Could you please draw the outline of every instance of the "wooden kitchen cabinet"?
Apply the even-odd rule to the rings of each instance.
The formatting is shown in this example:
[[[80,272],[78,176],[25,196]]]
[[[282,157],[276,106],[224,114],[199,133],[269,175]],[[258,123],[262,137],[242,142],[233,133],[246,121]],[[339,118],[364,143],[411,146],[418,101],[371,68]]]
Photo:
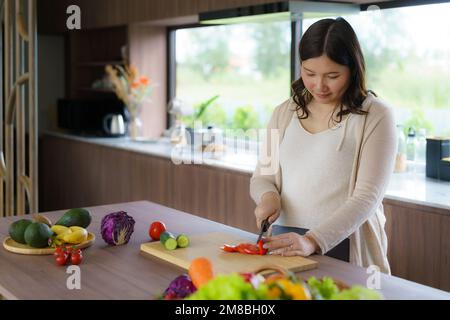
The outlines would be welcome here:
[[[217,168],[205,165],[176,165],[166,158],[103,146],[58,136],[46,135],[41,139],[40,162],[40,211],[45,211],[141,200],[148,200],[237,228],[256,233],[257,231],[253,214],[255,206],[249,194],[250,174]],[[385,199],[386,231],[389,239],[388,254],[393,275],[445,290],[450,291],[450,215],[447,210],[400,201]]]
[[[391,269],[392,274],[403,278],[445,290],[450,291],[450,219],[450,215],[441,209],[393,200],[385,199],[384,202],[385,214],[387,219],[386,226],[386,231],[389,239],[388,252],[388,257],[391,265]]]

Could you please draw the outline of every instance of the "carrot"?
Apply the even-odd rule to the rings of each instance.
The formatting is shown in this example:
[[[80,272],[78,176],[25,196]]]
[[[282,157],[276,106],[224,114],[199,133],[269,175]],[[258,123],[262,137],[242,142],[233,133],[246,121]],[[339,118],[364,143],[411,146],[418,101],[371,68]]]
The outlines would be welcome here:
[[[213,270],[211,262],[207,258],[201,257],[193,260],[189,268],[188,272],[191,279],[196,288],[199,288],[213,278]]]

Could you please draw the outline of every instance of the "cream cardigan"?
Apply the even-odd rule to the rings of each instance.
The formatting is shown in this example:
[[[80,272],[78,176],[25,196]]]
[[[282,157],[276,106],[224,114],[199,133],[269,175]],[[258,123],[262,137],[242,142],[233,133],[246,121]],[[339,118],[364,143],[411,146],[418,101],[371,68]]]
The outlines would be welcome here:
[[[387,237],[384,229],[385,219],[382,203],[383,197],[393,170],[397,144],[394,116],[389,107],[381,100],[369,92],[362,105],[362,110],[368,111],[368,115],[353,115],[358,119],[356,127],[356,150],[353,163],[347,199],[343,205],[327,219],[308,232],[317,242],[323,255],[346,238],[350,237],[350,262],[359,266],[367,267],[371,265],[377,265],[382,272],[390,274],[390,270],[387,258]],[[274,111],[268,125],[265,137],[263,138],[259,160],[250,182],[250,194],[255,203],[259,204],[264,193],[271,191],[281,194],[282,174],[279,162],[279,147],[284,136],[285,131],[295,111],[295,102],[290,98],[277,107]],[[343,135],[337,148],[338,152],[345,140],[346,132],[346,122],[344,122]],[[298,170],[307,170],[302,167]]]

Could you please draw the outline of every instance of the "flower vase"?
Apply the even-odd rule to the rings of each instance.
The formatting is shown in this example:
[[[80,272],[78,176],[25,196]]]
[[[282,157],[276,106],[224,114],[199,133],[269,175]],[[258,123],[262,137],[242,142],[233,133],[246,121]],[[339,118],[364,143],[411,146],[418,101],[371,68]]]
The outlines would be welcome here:
[[[131,101],[131,103],[127,105],[126,111],[127,125],[127,132],[129,137],[133,140],[135,140],[142,137],[143,135],[143,128],[141,118],[140,116],[142,108],[142,104],[135,101]]]
[[[128,127],[128,133],[129,137],[133,140],[137,140],[135,139],[140,138],[144,135],[143,134],[142,122],[139,116],[132,116],[129,118]]]

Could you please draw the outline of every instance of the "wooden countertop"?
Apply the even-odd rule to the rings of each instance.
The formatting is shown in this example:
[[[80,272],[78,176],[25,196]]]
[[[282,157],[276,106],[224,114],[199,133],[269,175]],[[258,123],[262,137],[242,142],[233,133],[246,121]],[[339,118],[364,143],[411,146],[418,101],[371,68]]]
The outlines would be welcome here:
[[[7,299],[152,299],[163,291],[174,278],[183,272],[183,270],[141,253],[139,249],[141,243],[149,241],[148,228],[153,220],[162,220],[172,232],[183,232],[189,235],[221,231],[231,232],[253,240],[255,235],[205,219],[146,201],[133,202],[90,207],[94,219],[88,229],[96,234],[97,239],[93,246],[83,251],[84,259],[81,265],[81,290],[69,290],[66,286],[68,275],[65,268],[56,265],[52,256],[27,256],[10,253],[2,247],[0,251],[0,295]],[[450,293],[391,276],[381,275],[381,292],[386,299],[450,299]],[[130,242],[124,246],[112,247],[105,244],[100,235],[100,221],[105,214],[122,210],[128,212],[136,221],[135,230]],[[318,269],[297,273],[301,276],[331,276],[352,285],[356,284],[365,285],[368,275],[365,269],[324,256],[311,256],[320,263]],[[7,236],[9,224],[21,217],[0,218],[0,235],[2,239]],[[47,216],[53,221],[60,217],[65,210],[48,212]]]

